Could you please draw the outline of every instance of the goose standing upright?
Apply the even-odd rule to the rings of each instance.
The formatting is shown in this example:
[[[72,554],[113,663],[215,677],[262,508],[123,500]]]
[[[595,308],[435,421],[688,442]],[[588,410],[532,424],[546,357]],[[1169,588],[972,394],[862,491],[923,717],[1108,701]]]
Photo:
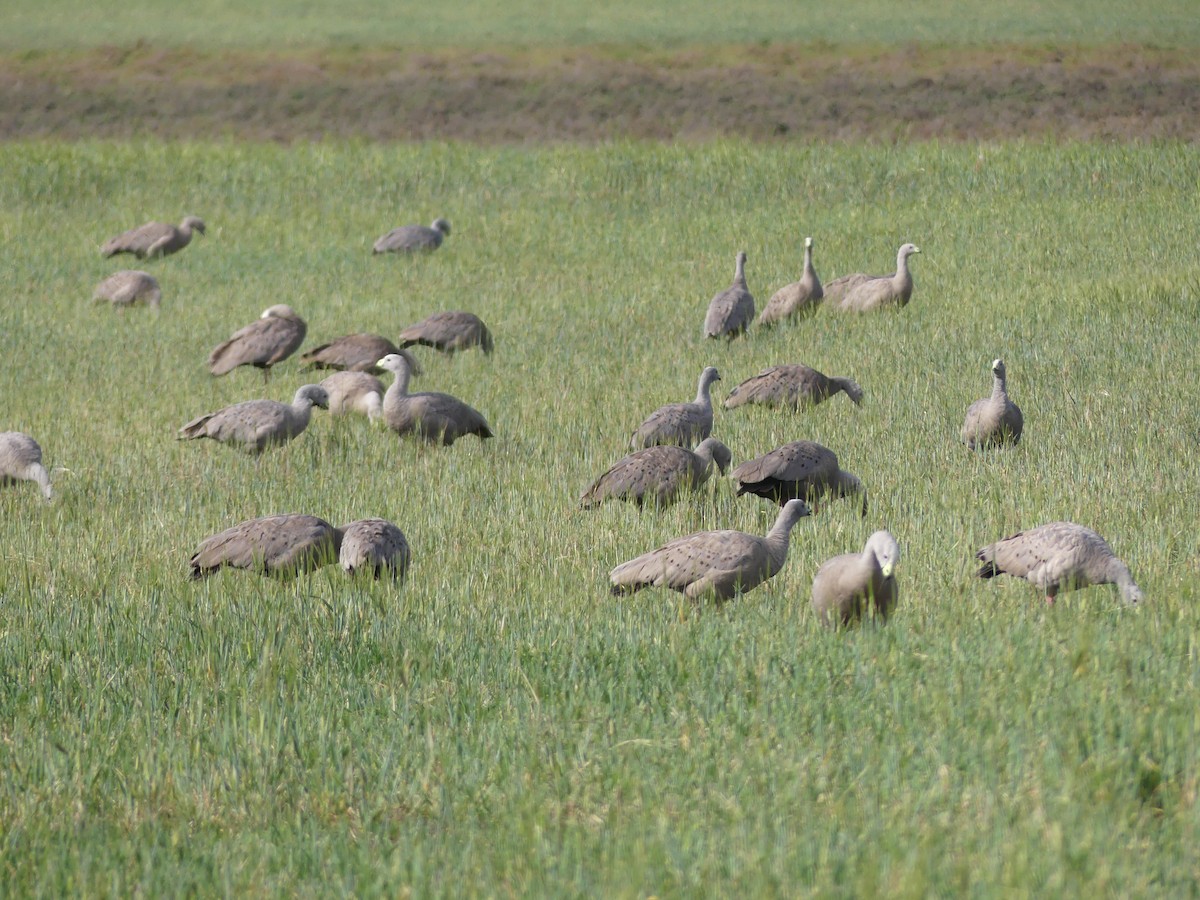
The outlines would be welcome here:
[[[427,442],[449,445],[464,435],[475,434],[482,440],[493,437],[493,433],[482,414],[464,402],[448,394],[436,392],[409,393],[410,366],[408,360],[400,354],[390,354],[378,361],[379,367],[394,373],[395,379],[383,397],[383,416],[389,427],[400,435],[415,434]]]
[[[813,265],[812,257],[813,237],[806,237],[803,270],[801,279],[789,284],[780,289],[771,297],[758,320],[759,326],[768,326],[779,323],[788,318],[813,312],[818,308],[824,295],[824,290]]]
[[[992,394],[987,398],[975,401],[968,409],[961,432],[961,440],[970,450],[993,445],[1018,444],[1023,430],[1023,416],[1021,410],[1008,396],[1005,364],[1002,359],[995,359],[991,365],[994,379]]]
[[[696,397],[692,403],[668,404],[651,413],[631,436],[630,445],[634,450],[661,444],[672,444],[689,448],[710,436],[713,425],[713,411],[711,399],[711,385],[720,379],[719,371],[710,365],[703,370],[699,379]]]
[[[740,250],[737,255],[734,279],[730,287],[714,296],[710,302],[704,324],[704,335],[709,338],[725,337],[731,339],[745,332],[753,321],[755,313],[754,299],[748,289],[745,274],[746,253]]]
[[[895,275],[871,276],[858,274],[835,280],[826,286],[826,301],[837,305],[840,310],[854,312],[868,312],[891,306],[904,307],[909,301],[913,291],[913,280],[908,268],[908,257],[921,252],[919,248],[910,243],[905,243],[898,249]]]

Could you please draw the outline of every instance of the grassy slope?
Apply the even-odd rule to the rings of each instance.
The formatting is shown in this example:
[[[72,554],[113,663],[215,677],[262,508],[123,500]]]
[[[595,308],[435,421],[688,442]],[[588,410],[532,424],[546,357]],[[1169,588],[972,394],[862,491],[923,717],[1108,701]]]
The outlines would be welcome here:
[[[8,145],[0,175],[0,388],[7,427],[35,433],[61,474],[57,503],[43,507],[30,486],[0,492],[0,709],[2,865],[7,892],[233,890],[491,893],[897,891],[1103,888],[1126,895],[1194,886],[1196,827],[1195,601],[1197,412],[1178,401],[1194,388],[1196,151],[1178,146],[807,148],[613,146],[593,151],[414,146]],[[797,527],[793,555],[777,580],[725,609],[695,612],[659,593],[616,603],[605,594],[607,568],[672,536],[703,527],[767,528],[772,510],[727,490],[654,516],[616,505],[585,516],[572,503],[650,408],[690,396],[702,365],[719,365],[726,389],[769,363],[797,360],[859,380],[868,394],[861,411],[839,399],[804,416],[718,413],[717,431],[739,459],[801,436],[831,445],[873,491],[867,520],[840,503]],[[387,333],[435,308],[471,307],[494,327],[497,355],[428,360],[425,388],[452,391],[487,413],[500,438],[426,453],[357,422],[318,418],[307,436],[256,463],[211,444],[176,444],[173,429],[199,411],[252,396],[288,397],[304,379],[291,361],[265,389],[254,371],[212,381],[201,365],[207,349],[272,302],[289,301],[309,319],[312,341],[359,329]],[[380,513],[402,524],[417,563],[408,586],[350,586],[332,570],[283,586],[236,574],[187,585],[185,560],[202,536],[246,517],[290,509],[341,520]],[[814,233],[821,276],[888,267],[902,239],[920,243],[915,301],[899,315],[817,319],[722,348],[698,339],[704,309],[744,247],[758,303],[798,273],[801,238]],[[1046,609],[1024,584],[972,582],[972,549],[1012,529],[1061,517],[1096,524],[1134,568],[1150,602],[1131,614],[1098,588]],[[822,634],[806,609],[812,572],[883,524],[902,541],[902,610],[889,629]],[[94,252],[102,238],[145,218],[203,214],[210,236],[153,268],[167,295],[159,317],[88,307],[91,286],[117,267]],[[963,410],[988,389],[988,362],[1004,355],[1028,431],[1015,452],[971,457],[956,442]],[[368,243],[387,226],[443,214],[456,225],[450,241],[430,260],[372,259]]]
[[[942,0],[911,5],[862,0],[832,4],[799,4],[785,0],[753,0],[723,8],[679,0],[651,4],[627,2],[598,4],[559,0],[555,4],[467,2],[438,4],[360,0],[338,3],[252,5],[206,0],[166,7],[158,0],[136,0],[118,5],[62,0],[49,9],[33,0],[8,0],[0,14],[0,49],[40,49],[132,43],[140,38],[158,46],[259,47],[330,45],[473,46],[613,43],[659,45],[734,43],[763,41],[853,43],[908,42],[989,43],[993,42],[1148,43],[1176,47],[1200,43],[1200,26],[1191,0],[1162,0],[1136,5],[1109,0],[1017,0],[1004,4]]]

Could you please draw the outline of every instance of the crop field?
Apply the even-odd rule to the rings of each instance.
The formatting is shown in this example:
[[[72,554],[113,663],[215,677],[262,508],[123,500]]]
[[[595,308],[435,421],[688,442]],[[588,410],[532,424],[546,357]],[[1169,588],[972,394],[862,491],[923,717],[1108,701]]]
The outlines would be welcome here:
[[[357,6],[333,16],[322,3],[250,20],[234,4],[199,2],[167,18],[154,0],[102,17],[72,0],[50,14],[21,0],[0,10],[0,428],[35,435],[53,472],[52,503],[27,482],[0,491],[0,896],[1190,896],[1200,890],[1200,644],[1200,475],[1197,65],[1191,4],[978,4],[972,15],[867,1],[804,11],[766,1],[737,10],[559,4],[553,16],[524,5]],[[659,590],[611,597],[608,570],[681,534],[727,527],[764,535],[778,510],[720,477],[669,509],[579,508],[580,493],[628,450],[630,432],[658,405],[690,400],[707,365],[719,368],[714,431],[739,462],[801,437],[828,445],[867,488],[870,507],[833,500],[794,527],[787,564],[771,581],[723,605]],[[492,328],[495,353],[415,351],[425,371],[411,387],[457,395],[487,416],[496,438],[428,448],[355,417],[316,412],[304,435],[259,457],[175,435],[194,416],[249,398],[285,399],[321,377],[298,360],[211,377],[207,352],[273,303],[290,303],[309,325],[304,350],[352,331],[388,335],[436,310],[471,309]],[[334,565],[288,580],[229,570],[189,582],[187,561],[203,538],[247,518],[283,512],[396,521],[413,547],[405,582],[352,579]],[[916,242],[914,298],[902,311],[856,316],[830,311],[724,343],[702,338],[707,301],[730,283],[739,249],[758,305],[799,275],[809,234],[820,278],[892,270],[899,244]],[[1130,566],[1147,599],[1127,608],[1109,586],[1062,594],[1052,607],[1025,581],[975,578],[975,549],[1020,529],[1062,518],[1095,527]],[[886,527],[900,540],[899,608],[887,624],[826,631],[808,606],[817,566]],[[841,396],[801,413],[719,406],[733,386],[770,365],[799,362],[863,385],[861,408]],[[1018,446],[972,454],[958,440],[967,405],[989,393],[998,356],[1026,423]],[[199,214],[209,231],[166,260],[102,259],[101,242],[148,219],[175,220]],[[416,258],[371,255],[372,241],[393,226],[443,216],[454,228],[438,252]],[[148,269],[163,285],[160,311],[91,303],[95,284],[119,268]],[[810,110],[829,127],[814,134],[799,127]]]

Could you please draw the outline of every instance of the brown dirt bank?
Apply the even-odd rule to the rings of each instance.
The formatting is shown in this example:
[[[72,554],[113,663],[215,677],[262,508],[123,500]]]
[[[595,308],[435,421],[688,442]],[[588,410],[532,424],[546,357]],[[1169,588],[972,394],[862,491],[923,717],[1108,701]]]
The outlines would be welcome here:
[[[0,57],[0,138],[234,138],[283,141],[352,137],[370,140],[456,140],[484,143],[593,142],[615,139],[698,140],[729,136],[765,141],[937,139],[970,141],[1015,138],[1146,140],[1200,140],[1200,54],[1139,47],[1072,49],[1012,47],[980,48],[856,48],[780,45],[660,51],[624,48],[578,50],[510,49],[495,52],[348,50],[254,53],[163,51],[138,47]]]

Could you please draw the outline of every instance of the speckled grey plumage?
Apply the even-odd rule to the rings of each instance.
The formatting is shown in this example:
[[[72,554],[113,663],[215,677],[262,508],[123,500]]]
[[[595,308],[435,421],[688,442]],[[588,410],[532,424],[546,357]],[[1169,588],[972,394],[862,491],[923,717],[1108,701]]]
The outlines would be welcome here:
[[[195,581],[208,576],[223,567],[244,569],[272,575],[287,576],[309,571],[336,561],[341,540],[340,532],[323,519],[308,515],[285,514],[268,516],[245,521],[204,539],[190,559],[190,578]]]
[[[110,275],[97,286],[93,295],[93,301],[106,301],[119,310],[136,305],[143,304],[157,310],[160,305],[162,292],[158,280],[143,270],[121,270]]]
[[[308,426],[313,405],[327,410],[329,404],[327,392],[320,385],[310,384],[298,389],[291,404],[265,399],[245,401],[198,417],[179,428],[178,439],[185,440],[209,438],[257,454],[271,446],[282,445],[302,433]]]
[[[247,365],[261,369],[267,378],[271,366],[287,358],[299,348],[306,334],[306,322],[287,304],[276,304],[265,310],[258,319],[237,331],[227,340],[215,347],[209,355],[208,364],[211,373],[215,376],[223,375],[240,366]]]
[[[802,364],[772,366],[744,381],[733,389],[724,401],[724,408],[733,409],[750,403],[774,407],[780,406],[796,410],[816,405],[841,392],[845,393],[855,405],[862,405],[863,389],[854,381],[848,378],[827,376],[812,368]]]
[[[377,365],[378,360],[389,354],[399,352],[399,348],[384,336],[370,333],[357,333],[339,337],[306,352],[299,359],[306,364],[304,371],[315,369],[331,369],[367,372],[378,375],[382,372]],[[420,374],[415,367],[414,374]]]
[[[848,282],[842,298],[837,305],[840,310],[851,312],[869,312],[888,307],[903,307],[909,302],[913,291],[913,279],[908,267],[908,256],[922,252],[914,245],[906,242],[898,250],[896,271],[893,275],[875,276],[849,276],[854,281]],[[830,301],[832,283],[826,289],[826,301]]]
[[[705,531],[679,538],[614,568],[610,573],[613,595],[630,594],[647,587],[667,587],[693,599],[710,595],[721,601],[750,590],[776,574],[786,561],[790,531],[799,519],[810,514],[807,507],[801,500],[793,500],[783,506],[770,532],[764,537],[733,530]]]
[[[369,518],[356,521],[342,527],[339,563],[348,574],[370,574],[377,579],[386,574],[393,579],[403,579],[410,563],[411,553],[406,537],[400,528],[391,522],[380,518]]]
[[[493,434],[486,420],[481,413],[457,398],[444,393],[434,392],[409,393],[410,366],[407,359],[399,354],[391,354],[378,361],[380,367],[394,373],[395,379],[383,397],[383,414],[388,426],[400,435],[415,434],[427,442],[449,445],[459,438],[473,433],[482,439],[491,438]]]
[[[1134,581],[1127,565],[1115,555],[1108,543],[1093,530],[1071,522],[1060,521],[1047,524],[1011,535],[980,549],[975,558],[984,563],[976,574],[983,579],[1003,574],[1025,579],[1045,592],[1046,603],[1053,603],[1057,593],[1100,584],[1115,584],[1122,599],[1128,604],[1138,604],[1143,598],[1142,592]]]
[[[763,455],[743,463],[734,470],[731,477],[738,482],[738,495],[749,493],[783,504],[794,497],[804,499],[817,508],[820,500],[826,496],[837,498],[853,495],[862,495],[862,516],[867,513],[867,496],[859,479],[854,475],[840,468],[838,458],[832,450],[812,441],[801,440],[787,443]]]
[[[592,510],[608,499],[624,500],[641,506],[645,503],[662,506],[672,504],[687,491],[697,489],[709,479],[714,465],[724,474],[731,462],[731,452],[727,446],[715,438],[710,437],[701,442],[694,451],[673,445],[655,446],[637,451],[621,459],[591,485],[581,498],[581,507]]]
[[[403,329],[398,336],[399,346],[406,347],[416,344],[434,347],[442,352],[451,353],[477,346],[486,354],[493,352],[493,340],[488,328],[477,315],[463,311],[444,311],[432,314],[424,319]]]
[[[390,252],[408,253],[437,250],[451,231],[450,223],[445,218],[436,218],[429,227],[418,225],[408,225],[395,228],[376,240],[372,248],[375,254]]]
[[[813,238],[808,236],[805,241],[804,266],[800,280],[791,283],[778,290],[769,300],[758,320],[759,326],[768,326],[779,323],[789,318],[805,315],[813,312],[818,309],[824,296],[824,290],[813,265],[812,256]]]
[[[102,256],[107,257],[122,253],[131,253],[140,258],[155,258],[172,254],[186,247],[190,242],[194,233],[204,234],[206,230],[204,222],[196,216],[186,216],[178,226],[160,222],[149,222],[109,239],[102,245],[101,252]]]
[[[711,384],[721,379],[716,367],[708,366],[702,372],[699,379],[696,397],[693,402],[670,404],[659,408],[647,417],[633,434],[630,441],[631,448],[640,449],[661,444],[672,444],[690,448],[710,436],[713,425],[713,412],[711,398]]]
[[[326,390],[329,403],[329,412],[334,415],[356,412],[366,415],[372,422],[380,421],[382,417],[382,400],[386,389],[381,380],[373,375],[364,372],[348,371],[338,371],[322,380],[320,386]]]
[[[971,449],[997,445],[1016,444],[1020,440],[1023,430],[1023,416],[1019,407],[1008,397],[1005,365],[1002,359],[997,359],[992,362],[993,390],[990,397],[975,401],[968,409],[961,432],[961,441]]]
[[[745,274],[746,253],[742,251],[737,254],[734,278],[730,286],[713,297],[707,309],[704,326],[704,335],[709,338],[726,337],[731,339],[746,331],[754,320],[755,312],[754,298],[748,289]]]
[[[895,608],[899,594],[894,571],[900,559],[900,548],[894,537],[885,529],[871,535],[862,552],[836,556],[823,563],[814,577],[810,604],[824,626],[848,625],[871,612],[885,621]]]
[[[52,500],[52,487],[48,472],[43,464],[42,450],[37,441],[27,434],[20,432],[2,432],[0,436],[0,487],[22,481],[32,481],[36,483],[47,501]]]

